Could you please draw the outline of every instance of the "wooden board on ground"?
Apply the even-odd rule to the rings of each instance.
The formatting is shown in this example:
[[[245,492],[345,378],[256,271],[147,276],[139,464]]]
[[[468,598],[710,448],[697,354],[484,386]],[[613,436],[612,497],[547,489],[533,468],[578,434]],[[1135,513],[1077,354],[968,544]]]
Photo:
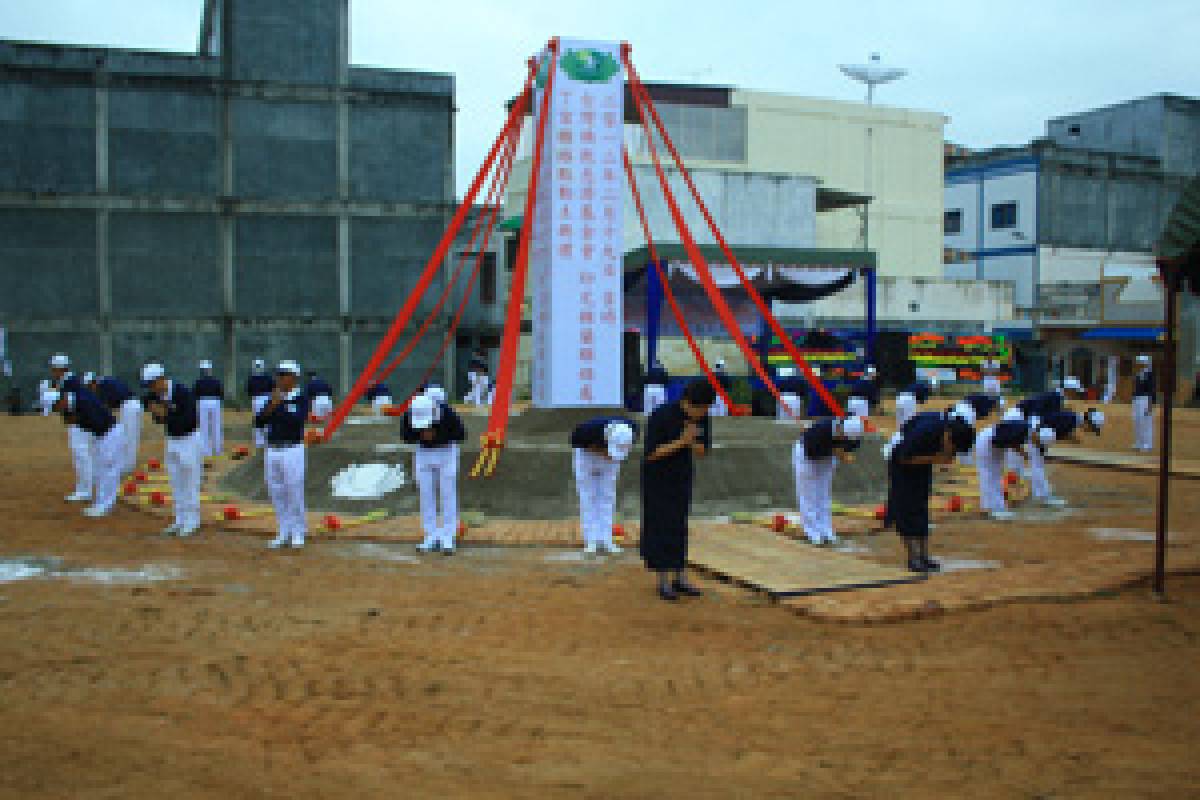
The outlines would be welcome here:
[[[837,591],[885,586],[922,580],[924,576],[903,569],[883,566],[849,554],[803,544],[754,526],[696,526],[690,531],[689,562],[696,568],[765,592],[776,597],[792,597]]]
[[[1094,450],[1072,447],[1053,449],[1048,456],[1048,460],[1069,463],[1143,473],[1157,473],[1159,468],[1159,456],[1155,454],[1126,453]],[[1192,460],[1172,459],[1171,476],[1177,478],[1200,479],[1200,462]]]

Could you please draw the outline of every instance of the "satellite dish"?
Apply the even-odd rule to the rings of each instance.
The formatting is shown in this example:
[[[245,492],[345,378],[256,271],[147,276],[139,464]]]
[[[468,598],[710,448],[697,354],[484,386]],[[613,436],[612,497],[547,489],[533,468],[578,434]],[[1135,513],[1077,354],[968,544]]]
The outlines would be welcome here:
[[[844,65],[839,65],[839,70],[848,77],[867,85],[867,104],[873,104],[874,86],[885,84],[896,80],[906,75],[908,70],[903,68],[884,66],[881,61],[879,53],[871,53],[868,64]]]

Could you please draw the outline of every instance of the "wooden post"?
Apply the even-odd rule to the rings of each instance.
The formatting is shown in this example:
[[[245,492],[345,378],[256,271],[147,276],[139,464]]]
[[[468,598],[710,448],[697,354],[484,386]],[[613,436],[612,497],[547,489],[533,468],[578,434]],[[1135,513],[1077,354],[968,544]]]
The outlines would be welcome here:
[[[1165,599],[1165,582],[1167,535],[1169,512],[1169,490],[1171,454],[1172,419],[1176,366],[1176,319],[1178,282],[1173,267],[1160,259],[1159,266],[1163,278],[1165,313],[1165,335],[1162,379],[1155,388],[1161,387],[1163,402],[1161,426],[1160,461],[1156,516],[1156,540],[1154,592],[1160,599]]]

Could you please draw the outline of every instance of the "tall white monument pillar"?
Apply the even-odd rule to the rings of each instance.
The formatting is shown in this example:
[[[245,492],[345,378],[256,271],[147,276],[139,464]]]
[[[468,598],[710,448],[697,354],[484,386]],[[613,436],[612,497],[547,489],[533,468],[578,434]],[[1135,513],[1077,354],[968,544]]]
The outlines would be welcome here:
[[[533,337],[533,403],[539,407],[622,406],[622,284],[624,172],[622,164],[624,83],[618,44],[561,39],[559,47],[542,161],[531,246]],[[545,85],[545,66],[538,77],[539,89]]]

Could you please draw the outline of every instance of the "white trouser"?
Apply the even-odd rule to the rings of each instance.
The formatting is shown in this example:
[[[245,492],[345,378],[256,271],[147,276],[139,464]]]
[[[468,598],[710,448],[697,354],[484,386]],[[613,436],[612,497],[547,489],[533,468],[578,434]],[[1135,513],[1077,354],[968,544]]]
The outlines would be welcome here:
[[[277,520],[277,542],[297,547],[304,545],[307,528],[305,500],[305,482],[306,457],[304,445],[267,447],[264,458],[265,479]]]
[[[1119,356],[1109,356],[1107,360],[1107,379],[1105,391],[1102,402],[1108,404],[1112,402],[1115,397],[1117,391],[1119,364]]]
[[[471,405],[480,405],[478,378],[476,371],[468,371],[467,376],[468,384],[469,388],[467,393],[464,398],[464,403]]]
[[[454,549],[458,524],[457,478],[459,463],[459,449],[457,444],[450,444],[439,447],[418,447],[414,454],[414,472],[419,491],[421,521],[424,534],[423,547],[440,546],[447,549]],[[439,522],[439,503],[441,513]]]
[[[200,492],[203,475],[202,441],[199,430],[185,436],[177,437],[167,437],[165,447],[165,463],[171,489],[175,514],[174,521],[180,528],[195,528],[200,526]]]
[[[1029,465],[1032,496],[1040,500],[1051,497],[1053,493],[1046,472],[1045,454],[1041,447],[1030,443],[1026,448]]]
[[[981,510],[989,512],[1003,511],[1007,508],[1004,496],[1004,463],[1006,451],[992,447],[995,429],[989,428],[978,435],[974,451],[974,458],[978,476]]]
[[[76,425],[67,425],[68,444],[72,458],[76,479],[74,494],[82,498],[90,497],[93,483],[92,454],[92,435]]]
[[[785,393],[780,395],[780,401],[777,405],[777,420],[782,421],[790,421],[794,416],[799,417],[802,411],[802,400],[799,395],[791,393]]]
[[[918,404],[915,395],[911,393],[906,392],[896,395],[895,412],[897,431],[903,428],[904,424],[916,414]]]
[[[467,403],[478,406],[490,404],[492,397],[492,393],[490,390],[490,380],[486,374],[478,374],[472,373],[469,377],[471,388],[466,399]]]
[[[1019,451],[1012,449],[1008,449],[1004,451],[1003,462],[1005,471],[1010,472],[1027,479],[1030,477],[1030,469]]]
[[[202,455],[207,457],[220,455],[223,446],[222,437],[222,402],[220,398],[204,397],[197,399],[197,409],[202,445]]]
[[[382,415],[385,407],[391,405],[393,403],[391,396],[387,395],[376,396],[372,401],[372,407],[376,415]]]
[[[976,447],[973,446],[971,449],[964,453],[957,453],[957,462],[962,465],[971,465],[975,463],[976,455]]]
[[[660,384],[648,384],[644,387],[643,402],[643,413],[648,416],[655,410],[667,402],[667,394],[666,387]]]
[[[1150,402],[1152,398],[1145,396],[1133,396],[1132,411],[1135,440],[1134,447],[1140,450],[1149,451],[1154,448],[1154,409]]]
[[[793,463],[796,486],[797,504],[803,529],[810,542],[816,544],[835,541],[832,512],[832,483],[837,463],[836,457],[812,460],[808,459],[804,451],[803,440],[798,440],[793,447]]]
[[[847,399],[846,410],[849,415],[865,418],[869,416],[870,408],[868,398],[857,396],[852,396]]]
[[[271,395],[254,395],[251,399],[253,415],[257,416],[267,404]],[[254,427],[253,432],[253,436],[255,447],[260,450],[266,446],[267,432],[265,428]]]
[[[579,500],[581,533],[585,544],[608,548],[613,546],[612,534],[615,510],[617,482],[621,464],[605,456],[577,447],[574,451],[574,471]]]
[[[89,434],[91,453],[90,457],[93,480],[92,505],[99,511],[107,512],[113,508],[117,498],[121,472],[121,462],[124,434],[121,424],[117,423],[104,436],[96,436]]]
[[[43,416],[47,416],[52,413],[53,407],[61,394],[57,390],[50,388],[46,388],[41,392],[40,399]]]
[[[722,397],[718,394],[712,407],[709,415],[715,417],[719,416],[722,417],[729,415],[729,410]]]
[[[983,392],[990,395],[998,398],[1002,392],[1001,382],[997,376],[991,375],[983,376],[982,385]]]
[[[119,413],[123,436],[122,437],[121,470],[122,474],[127,474],[133,472],[137,466],[143,415],[143,407],[141,401],[135,397],[131,397],[121,405]]]
[[[332,413],[333,407],[333,399],[328,395],[319,395],[312,398],[311,408],[311,412],[314,417],[319,420],[324,420]]]

